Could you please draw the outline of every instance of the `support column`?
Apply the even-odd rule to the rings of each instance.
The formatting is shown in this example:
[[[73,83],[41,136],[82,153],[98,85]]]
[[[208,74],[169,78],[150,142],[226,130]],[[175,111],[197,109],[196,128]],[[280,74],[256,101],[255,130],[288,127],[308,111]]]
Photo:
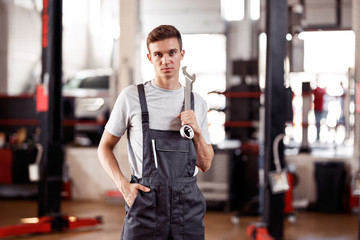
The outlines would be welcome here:
[[[8,64],[9,66],[8,59],[8,54],[9,50],[8,46],[9,41],[9,37],[10,31],[9,33],[10,26],[9,28],[10,20],[10,13],[9,15],[11,5],[12,3],[8,1],[0,1],[0,29],[1,33],[0,38],[0,94],[6,94],[8,90]]]
[[[38,216],[52,215],[56,215],[60,213],[61,194],[62,182],[62,172],[64,155],[62,145],[62,113],[62,0],[43,0],[43,11],[42,20],[43,24],[42,41],[42,84],[40,87],[45,90],[43,99],[38,98],[37,101],[43,101],[45,107],[40,108],[40,117],[41,137],[40,142],[43,148],[43,153],[40,166],[41,178],[39,185],[39,197]],[[41,95],[38,91],[38,96]]]
[[[119,94],[123,89],[131,84],[135,84],[140,83],[140,59],[139,61],[140,54],[141,34],[139,7],[139,0],[119,0],[120,14],[120,19],[119,23],[120,27],[119,43],[118,48],[118,76],[113,83],[114,88],[110,88],[114,103]],[[115,150],[119,156],[124,156],[119,158],[119,164],[122,166],[128,166],[127,157],[128,156],[126,144],[127,144],[127,136],[123,135]],[[130,173],[130,169],[128,169],[127,173]],[[146,57],[145,55],[140,57]]]
[[[302,140],[299,152],[302,153],[308,153],[310,152],[310,148],[308,140],[308,128],[309,124],[308,123],[308,119],[309,111],[311,110],[312,98],[312,90],[310,84],[310,82],[303,82],[302,85],[302,98],[303,102],[302,113]]]
[[[120,92],[121,90],[129,85],[138,81],[137,75],[138,77],[140,74],[140,65],[136,64],[138,60],[138,54],[140,46],[139,42],[141,41],[140,34],[139,5],[139,0],[134,0],[130,1],[126,0],[120,0],[120,27],[119,50],[119,77],[117,81],[117,92],[116,97]]]
[[[360,93],[359,91],[360,87],[360,1],[356,0],[352,0],[352,28],[355,34],[355,69],[354,76],[356,87],[356,108],[355,115],[354,138],[354,149],[353,156],[354,162],[359,163],[356,165],[360,166],[360,102],[358,101]],[[360,212],[359,210],[358,219],[358,239],[360,240]],[[359,202],[360,204],[360,199]]]
[[[360,82],[360,2],[357,0],[353,0],[352,3],[352,27],[355,34],[355,67],[354,76],[356,87],[356,97],[360,94],[359,90]],[[355,120],[354,133],[354,159],[360,160],[360,102],[357,101],[356,104]],[[358,97],[355,98],[358,99]]]
[[[284,204],[284,194],[272,194],[270,188],[268,175],[270,171],[275,170],[274,159],[272,148],[275,137],[284,133],[285,121],[285,97],[284,74],[284,62],[286,50],[287,16],[287,0],[266,0],[266,23],[267,45],[266,70],[265,103],[265,179],[263,221],[267,224],[269,232],[276,240],[283,240],[283,230],[284,226],[283,222],[284,216],[283,212]],[[279,155],[281,166],[284,167],[283,143],[279,144]]]

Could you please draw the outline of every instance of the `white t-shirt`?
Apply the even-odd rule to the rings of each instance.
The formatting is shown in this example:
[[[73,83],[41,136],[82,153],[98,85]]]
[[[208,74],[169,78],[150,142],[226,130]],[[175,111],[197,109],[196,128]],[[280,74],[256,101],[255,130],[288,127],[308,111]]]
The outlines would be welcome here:
[[[125,88],[118,97],[105,128],[111,134],[118,137],[122,137],[127,129],[128,131],[128,147],[129,163],[133,173],[138,178],[142,178],[143,156],[143,143],[141,110],[138,92],[136,85],[132,85]],[[158,87],[153,80],[144,83],[144,87],[149,115],[149,123],[151,129],[164,130],[170,130],[179,131],[181,127],[181,120],[177,117],[180,113],[182,109],[184,100],[184,86],[176,90],[169,90]],[[208,130],[207,112],[208,110],[207,104],[203,98],[194,92],[194,108],[195,114],[198,124],[202,131],[202,136],[207,144],[211,144]]]

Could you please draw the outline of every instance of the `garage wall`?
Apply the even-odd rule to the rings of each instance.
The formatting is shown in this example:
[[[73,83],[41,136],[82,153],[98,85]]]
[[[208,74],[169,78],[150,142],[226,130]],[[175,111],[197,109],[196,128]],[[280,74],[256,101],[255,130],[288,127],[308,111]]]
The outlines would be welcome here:
[[[333,26],[337,24],[336,4],[337,0],[316,0],[318,1],[310,0],[306,0],[305,3],[306,8],[305,9],[305,17],[307,26],[318,25],[324,25]],[[341,18],[340,20],[341,24],[340,28],[351,28],[351,21],[352,9],[351,11],[352,0],[341,0]]]
[[[334,27],[347,29],[351,29],[352,9],[352,0],[341,0],[341,13],[340,26],[336,26],[337,21],[336,8],[336,4],[337,0],[305,0],[304,16],[304,28],[311,27],[322,26]],[[265,29],[265,20],[266,4],[266,0],[261,0],[261,23],[260,28],[263,32]],[[301,1],[299,0],[288,0],[288,5],[293,6]]]
[[[1,6],[6,13],[2,13],[2,17],[5,21],[1,23],[0,29],[3,41],[0,45],[3,50],[1,52],[1,61],[6,61],[6,64],[1,64],[1,74],[2,78],[0,80],[2,88],[0,92],[14,95],[28,92],[33,90],[31,84],[28,84],[32,81],[36,81],[36,71],[40,71],[38,66],[41,55],[41,35],[36,33],[41,33],[41,18],[38,12],[29,5],[15,5],[13,1],[2,1]]]
[[[71,185],[71,192],[73,200],[101,200],[106,198],[106,192],[109,190],[117,190],[117,187],[102,167],[97,156],[97,148],[93,147],[89,148],[83,148],[66,146],[65,151],[65,161],[69,171],[68,174]],[[131,173],[126,150],[126,137],[123,137],[116,146],[114,151],[122,171],[125,177],[130,180]]]
[[[65,77],[68,77],[80,70],[94,68],[107,68],[111,67],[111,60],[113,48],[113,30],[114,26],[113,17],[113,7],[115,1],[109,0],[78,0],[74,1],[70,0],[63,0],[63,23],[63,66]]]
[[[32,0],[0,0],[0,64],[0,93],[15,95],[26,93],[33,93],[41,71],[41,30],[42,32],[41,14],[36,8]],[[113,49],[113,37],[114,33],[113,12],[113,5],[115,1],[105,0],[79,0],[75,1],[69,0],[63,0],[63,7],[64,11],[63,20],[63,68],[65,78],[83,69],[94,68],[103,68],[110,67]]]
[[[221,18],[220,5],[220,0],[186,0],[178,1],[156,0],[149,1],[147,0],[140,0],[140,13],[143,35],[145,35],[158,25],[164,24],[168,24],[176,26],[182,34],[203,33],[225,33],[225,24]]]

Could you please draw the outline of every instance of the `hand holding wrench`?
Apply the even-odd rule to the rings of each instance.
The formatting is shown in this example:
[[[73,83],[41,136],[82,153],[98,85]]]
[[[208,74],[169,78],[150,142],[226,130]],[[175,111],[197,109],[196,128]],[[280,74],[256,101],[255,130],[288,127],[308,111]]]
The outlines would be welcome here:
[[[182,69],[185,77],[185,88],[184,109],[185,111],[190,110],[191,110],[191,101],[192,85],[196,78],[196,76],[195,74],[191,75],[187,73],[186,68],[188,67],[184,66]],[[194,136],[194,132],[190,125],[185,125],[181,127],[180,132],[181,136],[188,139],[192,139]]]

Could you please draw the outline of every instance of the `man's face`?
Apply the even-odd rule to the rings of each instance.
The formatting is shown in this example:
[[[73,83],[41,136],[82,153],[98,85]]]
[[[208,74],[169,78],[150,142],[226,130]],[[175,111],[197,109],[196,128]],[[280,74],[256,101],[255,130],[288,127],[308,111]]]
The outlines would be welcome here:
[[[164,78],[168,79],[178,75],[179,69],[181,64],[181,60],[183,59],[185,51],[183,50],[180,51],[180,46],[178,40],[175,38],[169,38],[163,40],[154,42],[149,44],[149,51],[150,51],[147,55],[149,61],[153,64],[155,72],[156,77]]]

